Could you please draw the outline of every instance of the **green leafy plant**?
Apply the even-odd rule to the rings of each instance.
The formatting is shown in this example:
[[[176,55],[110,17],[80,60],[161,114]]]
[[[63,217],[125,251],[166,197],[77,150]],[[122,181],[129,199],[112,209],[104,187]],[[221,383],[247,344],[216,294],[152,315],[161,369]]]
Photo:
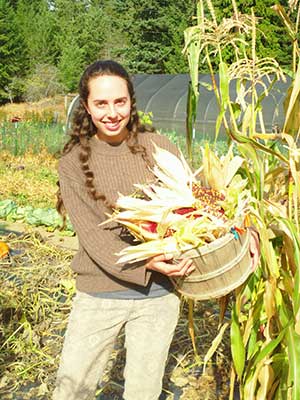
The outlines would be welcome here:
[[[14,221],[24,222],[30,225],[37,226],[45,226],[49,231],[53,231],[62,227],[62,219],[58,212],[53,208],[35,208],[31,206],[20,207],[12,200],[4,200],[0,202],[0,218],[10,222],[16,222]],[[67,220],[67,224],[63,234],[68,235],[73,235],[74,233],[73,228],[68,218]]]
[[[152,126],[153,122],[153,114],[152,112],[148,112],[138,111],[138,114],[140,119],[143,124]]]

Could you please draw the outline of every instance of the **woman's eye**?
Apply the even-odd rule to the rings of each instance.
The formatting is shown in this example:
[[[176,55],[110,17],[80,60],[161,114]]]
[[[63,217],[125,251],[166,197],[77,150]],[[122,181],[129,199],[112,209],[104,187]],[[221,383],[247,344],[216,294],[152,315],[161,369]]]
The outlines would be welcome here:
[[[120,105],[124,105],[126,102],[126,100],[124,99],[121,99],[117,100],[116,104]]]

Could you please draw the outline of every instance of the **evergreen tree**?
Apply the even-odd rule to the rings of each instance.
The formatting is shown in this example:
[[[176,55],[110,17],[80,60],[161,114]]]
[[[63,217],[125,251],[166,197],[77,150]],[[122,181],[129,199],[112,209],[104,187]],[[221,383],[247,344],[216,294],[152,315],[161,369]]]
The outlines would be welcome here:
[[[195,24],[193,18],[196,13],[196,4],[195,0],[185,0],[187,1],[174,4],[174,2],[170,2],[167,10],[168,20],[168,27],[167,32],[163,34],[163,38],[168,48],[168,53],[164,63],[164,68],[167,73],[188,73],[188,61],[182,53],[184,46],[184,31],[186,28]]]
[[[126,12],[128,8],[125,0],[104,0],[101,2],[103,5],[103,20],[104,24],[103,33],[103,46],[102,50],[101,55],[104,59],[114,59],[125,65],[126,63],[126,50],[129,44],[128,36],[126,31],[127,27],[127,20],[129,16]],[[124,27],[126,24],[126,28]]]
[[[80,45],[83,50],[85,64],[89,64],[98,59],[104,57],[105,48],[108,35],[112,33],[112,30],[108,31],[108,22],[110,22],[113,26],[114,22],[111,15],[105,16],[104,11],[103,0],[91,1],[90,6],[85,9],[85,14],[84,18],[81,22]]]
[[[182,73],[188,71],[187,61],[182,54],[184,43],[183,29],[196,23],[192,16],[196,14],[196,0],[188,0],[177,2],[169,0],[0,0],[0,102],[10,100],[21,93],[25,74],[30,80],[39,65],[57,67],[61,83],[70,91],[76,90],[78,81],[84,67],[97,59],[115,59],[125,65],[131,73]],[[281,20],[272,8],[275,0],[235,0],[240,12],[250,14],[252,6],[255,14],[259,19],[257,30],[257,57],[274,57],[283,66],[291,68],[291,41]],[[233,15],[232,0],[212,0],[219,20]],[[225,50],[224,59],[229,63],[234,59],[232,50]],[[282,6],[288,8],[288,0],[279,0]],[[249,46],[249,56],[251,56],[251,46]]]
[[[70,37],[68,37],[61,51],[60,57],[58,63],[59,75],[61,83],[66,87],[67,91],[71,92],[77,89],[79,79],[81,75],[84,64],[83,50],[79,46],[77,42]]]
[[[103,45],[104,20],[100,1],[93,1],[79,0],[75,2],[71,0],[57,0],[55,3],[56,27],[56,45],[58,57],[57,64],[62,82],[67,88],[70,91],[76,90],[79,78],[84,67],[101,56],[101,52]]]
[[[164,71],[164,59],[167,54],[167,50],[162,41],[162,33],[167,31],[167,16],[162,12],[166,6],[166,2],[157,0],[128,0],[124,1],[122,13],[125,17],[123,20],[123,25],[122,29],[128,40],[128,47],[121,52],[125,61],[125,64],[132,73],[159,73]]]
[[[257,52],[260,57],[274,57],[281,65],[290,69],[292,60],[291,40],[287,34],[282,21],[271,7],[276,3],[274,0],[260,0],[253,3],[255,3],[253,7],[255,15],[259,18],[258,24],[257,47]],[[288,0],[280,0],[281,6],[288,7]],[[247,12],[251,12],[250,8],[251,4],[246,8]]]
[[[185,72],[187,69],[187,64],[181,53],[184,43],[183,34],[183,30],[191,24],[191,18],[194,12],[195,4],[195,0],[188,0],[184,3],[176,4],[172,1],[168,0],[126,0],[121,2],[114,0],[115,8],[120,15],[124,15],[124,18],[120,19],[119,28],[124,34],[127,42],[127,47],[120,48],[119,55],[132,73],[146,73]]]
[[[19,0],[16,10],[15,17],[16,24],[18,25],[22,35],[25,48],[24,47],[25,58],[23,62],[28,70],[28,74],[32,73],[35,69],[36,65],[47,64],[55,64],[54,31],[54,16],[52,11],[51,11],[47,0],[43,0],[39,1],[35,0]]]
[[[14,78],[21,76],[23,64],[22,66],[23,51],[22,39],[14,20],[13,10],[8,1],[4,0],[0,0],[0,104],[10,99],[10,100],[18,94],[16,93],[12,93],[13,89],[12,83]]]

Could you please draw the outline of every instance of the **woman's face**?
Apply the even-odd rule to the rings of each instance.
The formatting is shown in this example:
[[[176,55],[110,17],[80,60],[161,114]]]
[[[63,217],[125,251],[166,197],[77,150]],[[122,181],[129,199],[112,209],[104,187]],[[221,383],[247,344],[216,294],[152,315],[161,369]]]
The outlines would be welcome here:
[[[97,134],[98,138],[112,144],[116,144],[122,142],[128,134],[127,124],[130,120],[131,110],[131,102],[126,81],[122,78],[117,76],[103,75],[89,80],[89,95],[87,101],[86,108],[91,117],[92,120],[97,129]]]

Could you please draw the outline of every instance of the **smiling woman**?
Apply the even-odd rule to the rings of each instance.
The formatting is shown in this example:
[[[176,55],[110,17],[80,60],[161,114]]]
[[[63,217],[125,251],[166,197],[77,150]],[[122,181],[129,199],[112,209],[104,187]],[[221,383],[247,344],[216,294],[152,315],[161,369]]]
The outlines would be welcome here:
[[[96,61],[85,70],[79,84],[79,104],[75,112],[69,141],[65,146],[59,165],[59,179],[60,189],[57,208],[63,215],[66,210],[79,240],[79,250],[72,262],[72,268],[77,274],[76,285],[77,291],[67,330],[53,400],[87,399],[93,397],[98,383],[102,376],[115,340],[121,328],[125,327],[126,345],[125,388],[123,398],[127,400],[154,400],[160,397],[165,366],[171,341],[177,323],[179,311],[179,301],[169,277],[188,275],[194,268],[190,259],[184,259],[173,263],[173,255],[159,254],[135,265],[117,264],[118,254],[133,238],[116,222],[109,223],[104,227],[99,224],[106,220],[108,212],[113,210],[119,193],[127,195],[133,192],[135,182],[155,181],[155,176],[148,166],[153,166],[155,144],[178,156],[178,150],[166,137],[158,134],[140,122],[132,83],[122,65],[112,61]]]

